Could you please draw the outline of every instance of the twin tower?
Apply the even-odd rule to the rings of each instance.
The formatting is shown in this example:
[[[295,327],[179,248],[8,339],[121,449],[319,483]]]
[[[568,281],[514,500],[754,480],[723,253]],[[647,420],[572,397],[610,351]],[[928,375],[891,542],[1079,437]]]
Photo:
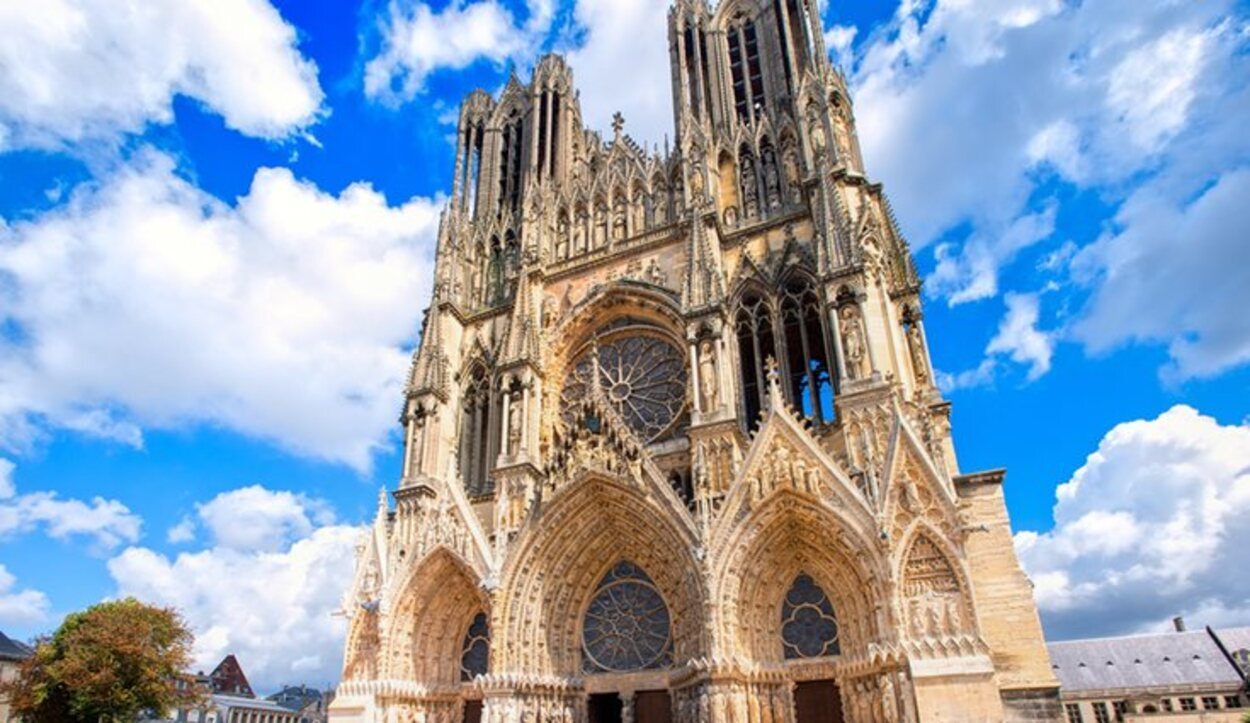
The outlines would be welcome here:
[[[498,99],[476,90],[461,105],[453,193],[441,217],[433,295],[405,391],[403,465],[396,490],[379,498],[377,517],[360,544],[357,570],[343,605],[351,626],[332,720],[389,723],[873,723],[1059,720],[1058,698],[1028,580],[1018,566],[1002,494],[1003,471],[961,473],[951,440],[950,409],[933,382],[916,270],[881,187],[865,176],[846,80],[828,61],[815,0],[678,0],[668,15],[676,144],[651,153],[629,138],[619,115],[607,136],[584,128],[572,71],[559,55],[541,58],[528,85],[513,78]]]

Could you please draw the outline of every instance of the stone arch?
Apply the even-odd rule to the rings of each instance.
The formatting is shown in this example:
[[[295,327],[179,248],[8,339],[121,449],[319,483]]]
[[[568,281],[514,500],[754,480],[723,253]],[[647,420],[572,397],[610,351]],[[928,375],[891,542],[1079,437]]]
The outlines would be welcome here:
[[[917,520],[898,549],[902,551],[899,555],[894,573],[897,592],[897,615],[901,634],[914,640],[930,638],[947,638],[975,634],[977,625],[972,604],[970,579],[959,558],[941,533],[924,520]]]
[[[352,616],[346,647],[342,676],[342,680],[375,680],[378,672],[380,638],[379,631],[379,616],[375,605],[372,609],[362,606]]]
[[[737,524],[722,549],[714,576],[720,587],[716,596],[723,601],[718,627],[724,643],[758,664],[779,663],[783,658],[781,631],[783,598],[797,576],[807,574],[825,592],[838,616],[841,654],[865,654],[870,643],[878,640],[885,623],[874,601],[884,599],[884,562],[879,559],[874,542],[822,503],[790,490],[781,490]]]
[[[583,613],[606,573],[617,563],[627,559],[647,573],[667,605],[671,619],[674,663],[706,655],[704,612],[708,595],[693,551],[698,545],[694,529],[658,499],[633,484],[598,476],[576,480],[563,488],[539,514],[538,523],[523,530],[501,576],[500,603],[493,621],[492,668],[507,673],[572,676],[581,675]]]
[[[460,662],[465,633],[477,613],[490,610],[489,600],[482,589],[477,576],[463,560],[445,547],[438,546],[416,564],[401,585],[390,614],[389,631],[385,638],[387,647],[381,668],[384,678],[415,681],[427,685],[457,684],[460,679]]]

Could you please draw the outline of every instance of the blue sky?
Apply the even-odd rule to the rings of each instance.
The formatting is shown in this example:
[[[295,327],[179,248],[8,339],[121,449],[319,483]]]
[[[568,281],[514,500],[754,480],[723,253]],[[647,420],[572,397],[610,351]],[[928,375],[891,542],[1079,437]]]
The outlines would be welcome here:
[[[565,0],[420,2],[155,2],[142,17],[99,0],[0,9],[0,630],[23,637],[54,627],[63,614],[111,595],[132,594],[180,607],[198,632],[201,663],[233,650],[262,689],[297,680],[322,685],[337,677],[343,623],[330,616],[350,569],[356,526],[372,518],[379,488],[396,482],[398,392],[428,293],[437,210],[449,185],[456,104],[470,88],[496,89],[548,49],[570,55],[588,122],[603,129],[618,108],[636,140],[662,145],[671,123],[663,0]],[[953,412],[959,463],[968,471],[1004,466],[1018,547],[1052,637],[1151,630],[1176,612],[1213,624],[1250,621],[1250,583],[1219,572],[1245,563],[1238,544],[1250,531],[1250,161],[1247,6],[1241,2],[1173,3],[1160,0],[907,0],[823,3],[828,45],[850,79],[869,174],[884,183],[926,278],[928,336]]]

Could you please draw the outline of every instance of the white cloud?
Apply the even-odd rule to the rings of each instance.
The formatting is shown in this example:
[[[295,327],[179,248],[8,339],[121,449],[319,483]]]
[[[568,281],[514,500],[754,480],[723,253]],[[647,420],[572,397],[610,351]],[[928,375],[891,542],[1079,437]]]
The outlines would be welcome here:
[[[986,349],[987,354],[1006,354],[1013,362],[1029,365],[1028,380],[1035,380],[1049,371],[1053,350],[1054,339],[1051,335],[1038,329],[1039,309],[1039,299],[1037,294],[1026,294],[1008,293],[1005,297],[1007,311],[994,338],[990,341]]]
[[[1229,571],[1243,568],[1245,544],[1250,528],[1250,426],[1225,426],[1189,407],[1177,405],[1155,419],[1126,422],[1113,427],[1070,480],[1057,488],[1053,530],[1044,533],[1021,532],[1016,535],[1017,552],[1036,586],[1035,593],[1050,635],[1057,638],[1150,628],[1178,613],[1215,622],[1250,618],[1250,581]]]
[[[272,552],[288,546],[293,540],[309,535],[316,525],[332,524],[334,520],[333,512],[322,502],[286,491],[273,492],[256,485],[221,494],[198,508],[198,515],[218,547],[240,550],[254,550]]]
[[[298,52],[296,32],[267,0],[150,0],[140,3],[118,3],[107,0],[49,0],[0,4],[0,146],[51,146],[142,131],[146,124],[171,122],[173,96],[184,95],[195,99],[222,116],[227,126],[249,135],[277,139],[305,130],[317,119],[323,95],[317,82],[317,67]]]
[[[831,53],[836,63],[843,67],[848,66],[853,60],[853,44],[859,29],[855,26],[833,25],[824,31],[824,38],[826,47]]]
[[[1130,341],[1167,343],[1172,362],[1165,375],[1177,378],[1209,376],[1250,361],[1250,316],[1240,311],[1250,307],[1250,249],[1244,236],[1250,225],[1250,167],[1229,172],[1189,204],[1179,206],[1175,190],[1154,183],[1135,193],[1115,217],[1119,231],[1110,233],[1079,252],[1072,264],[1095,291],[1086,314],[1074,326],[1075,335],[1097,353]]]
[[[15,590],[16,578],[0,563],[0,627],[23,627],[41,624],[47,620],[50,604],[45,594],[38,590],[28,589]]]
[[[1075,184],[1103,186],[1113,198],[1123,193],[1123,182],[1180,152],[1174,141],[1207,119],[1238,116],[1227,95],[1216,93],[1203,105],[1204,88],[1222,88],[1216,76],[1235,77],[1211,59],[1236,56],[1236,33],[1229,29],[1230,2],[1176,3],[1165,0],[1094,0],[1077,4],[1052,0],[939,0],[935,3],[903,3],[893,23],[861,44],[859,60],[852,74],[859,130],[869,173],[882,179],[911,238],[920,249],[963,227],[969,229],[966,240],[946,243],[929,291],[957,303],[997,294],[996,276],[1024,247],[1047,238],[1047,224],[1039,223],[1035,194],[1045,178],[1038,169],[1045,166]]]
[[[427,297],[438,214],[437,201],[417,198],[395,207],[366,184],[354,184],[335,197],[279,168],[263,168],[256,172],[250,191],[230,207],[177,176],[170,158],[150,151],[108,177],[76,189],[66,205],[34,219],[0,227],[0,271],[11,280],[0,288],[0,317],[24,333],[0,342],[0,446],[23,447],[50,424],[138,444],[142,428],[208,423],[274,441],[297,453],[368,467],[372,450],[385,443],[408,363],[404,348],[419,327],[419,299]]]
[[[636,140],[648,145],[657,144],[673,133],[672,95],[667,32],[667,15],[671,0],[577,0],[574,12],[574,21],[582,32],[577,46],[568,50],[568,58],[581,93],[581,103],[585,122],[590,128],[609,129],[612,114],[619,110],[627,118],[626,131]]]
[[[410,100],[423,90],[426,80],[431,73],[441,68],[462,69],[479,60],[486,60],[498,63],[511,59],[529,60],[550,24],[554,11],[554,0],[529,0],[527,20],[521,24],[505,6],[496,0],[453,0],[440,10],[434,11],[428,4],[414,0],[391,0],[385,16],[379,24],[381,43],[378,54],[365,64],[364,87],[368,96],[388,104],[396,104]]]
[[[97,549],[105,552],[121,544],[138,540],[141,532],[142,520],[119,501],[97,497],[88,502],[76,499],[61,499],[56,492],[45,491],[17,494],[11,478],[14,465],[6,459],[0,459],[0,494],[0,513],[0,538],[40,531],[55,539],[90,538]]]
[[[169,528],[166,537],[167,541],[171,544],[182,544],[191,542],[195,539],[196,527],[194,519],[189,516],[184,516],[179,522]]]
[[[331,617],[353,572],[359,527],[324,524],[324,505],[290,493],[251,487],[222,494],[199,508],[199,519],[218,534],[253,520],[270,529],[281,528],[279,545],[262,535],[250,548],[245,540],[229,533],[207,548],[170,558],[144,547],[131,547],[109,561],[108,567],[120,594],[175,607],[183,613],[196,635],[195,667],[209,669],[228,653],[236,654],[256,688],[266,692],[285,682],[304,681],[318,685],[338,678],[346,625],[341,618]],[[272,513],[256,515],[239,505],[248,500],[261,502]],[[239,516],[236,524],[223,521],[230,512]],[[289,523],[296,518],[311,521],[311,525]]]

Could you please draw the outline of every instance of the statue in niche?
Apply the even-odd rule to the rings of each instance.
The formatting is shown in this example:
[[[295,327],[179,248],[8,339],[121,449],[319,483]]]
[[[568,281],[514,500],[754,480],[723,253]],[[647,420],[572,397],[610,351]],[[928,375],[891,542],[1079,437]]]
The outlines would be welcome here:
[[[654,193],[653,210],[653,215],[656,226],[662,226],[668,223],[668,203],[666,195],[663,190],[659,190]]]
[[[912,321],[907,325],[906,334],[916,380],[918,384],[927,383],[928,379],[927,365],[925,360],[924,347],[920,332],[918,321]]]
[[[823,125],[818,115],[813,114],[809,122],[810,126],[809,134],[813,148],[817,155],[823,154],[827,146],[827,140],[825,134]]]
[[[514,393],[508,396],[508,451],[510,455],[514,455],[518,453],[520,448],[522,428],[521,409],[522,404],[520,394]]]
[[[650,283],[659,286],[665,286],[667,283],[667,274],[660,264],[657,258],[652,258],[648,264],[646,271],[646,280]]]
[[[775,156],[772,151],[768,149],[762,156],[767,203],[770,210],[776,210],[781,206],[780,181]]]
[[[704,185],[702,169],[701,165],[696,165],[692,168],[690,181],[691,195],[692,202],[697,205],[703,200],[703,193]]]
[[[750,155],[744,155],[740,162],[744,215],[748,219],[755,219],[758,215],[758,187],[754,167],[754,162]]]
[[[837,153],[839,161],[846,165],[850,165],[851,153],[851,144],[849,126],[845,112],[839,109],[832,114],[832,121]]]
[[[567,217],[562,214],[557,221],[556,240],[556,255],[557,259],[564,259],[568,257],[569,233],[569,226]]]
[[[619,241],[625,239],[628,234],[627,229],[625,203],[623,198],[619,194],[615,199],[613,209],[612,232],[612,237],[614,241]]]
[[[595,210],[594,230],[593,247],[598,248],[606,244],[607,237],[607,211],[603,204],[597,204]]]
[[[799,189],[800,181],[797,153],[793,147],[788,147],[783,152],[783,159],[782,163],[785,181],[787,186],[788,192],[792,197],[797,198]]]
[[[711,340],[704,340],[700,349],[699,369],[703,409],[706,413],[715,411],[719,405],[718,390],[719,386],[718,382],[714,346]]]
[[[849,305],[842,308],[840,330],[842,337],[846,359],[847,374],[850,379],[859,379],[866,376],[866,351],[862,328],[860,322],[857,308],[853,305]]]
[[[550,329],[554,325],[557,315],[556,302],[554,297],[548,294],[544,296],[541,309],[542,314],[541,325],[544,330]]]
[[[634,233],[641,233],[646,227],[646,198],[641,190],[636,190],[633,197],[632,206],[632,212],[634,228]]]
[[[573,233],[573,253],[583,253],[586,249],[586,230],[588,217],[585,208],[579,208],[577,212]]]

